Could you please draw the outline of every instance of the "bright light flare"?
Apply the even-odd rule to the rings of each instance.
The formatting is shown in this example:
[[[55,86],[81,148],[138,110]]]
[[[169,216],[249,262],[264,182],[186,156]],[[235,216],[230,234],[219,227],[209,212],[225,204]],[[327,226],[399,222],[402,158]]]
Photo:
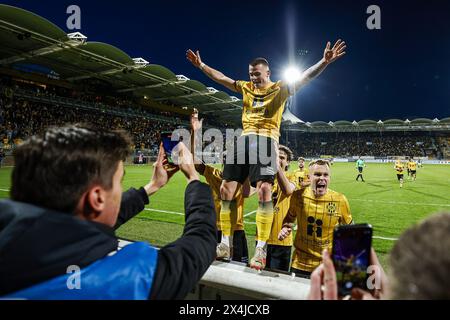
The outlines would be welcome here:
[[[301,79],[302,75],[302,73],[298,68],[294,66],[289,66],[291,67],[286,68],[284,72],[284,80],[289,83],[293,83]]]

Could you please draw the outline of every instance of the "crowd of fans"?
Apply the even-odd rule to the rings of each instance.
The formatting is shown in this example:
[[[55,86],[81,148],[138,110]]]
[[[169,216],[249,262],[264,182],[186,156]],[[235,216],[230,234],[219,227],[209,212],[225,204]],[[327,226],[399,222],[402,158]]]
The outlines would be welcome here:
[[[11,100],[2,96],[0,99],[0,135],[2,144],[5,149],[12,148],[25,138],[41,132],[50,126],[62,125],[69,123],[88,123],[101,128],[107,128],[122,129],[128,132],[132,135],[135,149],[157,150],[159,142],[159,133],[163,131],[170,131],[176,128],[180,124],[176,119],[171,122],[167,122],[141,117],[126,117],[109,114],[104,111],[75,108],[70,108],[54,105],[49,105],[18,99]]]
[[[49,126],[80,122],[90,123],[101,127],[123,129],[131,133],[136,150],[147,150],[151,154],[156,154],[159,141],[159,133],[163,131],[169,131],[181,126],[183,121],[180,114],[146,108],[139,105],[133,101],[118,97],[85,93],[61,87],[51,86],[38,86],[34,84],[25,82],[13,82],[7,78],[0,78],[0,144],[6,150],[12,148],[25,138],[41,131]],[[347,157],[359,155],[379,157],[387,157],[401,155],[438,158],[444,156],[444,144],[428,132],[380,132],[338,133],[298,133],[293,136],[282,135],[281,143],[289,146],[298,156],[317,157],[324,155]],[[14,95],[15,91],[29,92],[38,97],[61,97],[89,104],[92,108],[67,107],[63,105],[40,102],[32,102],[24,98],[19,98]],[[204,121],[204,127],[214,127],[224,129],[228,126],[219,122],[214,117],[210,117]]]
[[[32,83],[12,81],[6,77],[1,77],[0,82],[0,147],[6,150],[13,148],[25,138],[41,131],[49,126],[80,122],[93,124],[102,127],[123,129],[131,133],[136,150],[145,150],[150,155],[156,155],[158,147],[160,132],[173,130],[184,125],[183,120],[187,123],[187,119],[183,119],[183,116],[177,113],[154,109],[150,109],[139,105],[136,101],[112,96],[91,94],[87,91],[82,93],[71,89],[48,85],[37,85]],[[15,93],[26,93],[38,98],[65,98],[69,102],[81,103],[85,108],[67,107],[63,103],[33,102],[25,98],[18,98]],[[227,128],[226,124],[221,124],[214,118],[204,119],[205,127],[220,127]]]
[[[160,139],[159,134],[164,131],[171,131],[182,125],[182,120],[179,114],[164,111],[149,109],[138,105],[131,101],[116,97],[111,97],[86,93],[81,94],[77,91],[55,86],[39,86],[25,82],[13,82],[4,76],[0,81],[0,148],[6,151],[12,149],[27,137],[41,132],[50,126],[62,125],[69,123],[86,123],[103,128],[122,129],[130,133],[133,139],[135,150],[145,150],[150,154],[156,154]],[[53,97],[66,98],[75,101],[85,103],[87,107],[72,107],[57,103],[38,102],[15,95],[18,91],[29,93],[38,98]]]
[[[359,133],[309,133],[300,134],[294,137],[290,136],[288,142],[284,136],[282,139],[284,143],[288,145],[300,155],[307,157],[318,157],[322,155],[326,155],[346,157],[350,157],[359,155],[379,157],[401,156],[405,155],[417,157],[422,157],[429,156],[434,157],[438,156],[438,149],[435,143],[435,139],[427,132],[396,132],[368,133],[361,132]]]
[[[173,117],[180,120],[177,114],[166,111],[146,108],[138,104],[134,99],[129,97],[126,99],[115,96],[112,96],[106,93],[104,94],[97,94],[88,89],[79,91],[62,87],[49,85],[37,85],[33,83],[25,81],[14,81],[3,76],[0,80],[0,85],[12,92],[19,90],[23,90],[34,94],[39,97],[60,97],[74,99],[81,102],[92,104],[97,108],[101,109],[108,108],[113,108],[117,110],[125,111],[131,114],[143,116],[155,116]]]
[[[450,158],[450,136],[445,137],[443,136],[437,138],[437,143],[441,152],[441,157],[444,158]]]

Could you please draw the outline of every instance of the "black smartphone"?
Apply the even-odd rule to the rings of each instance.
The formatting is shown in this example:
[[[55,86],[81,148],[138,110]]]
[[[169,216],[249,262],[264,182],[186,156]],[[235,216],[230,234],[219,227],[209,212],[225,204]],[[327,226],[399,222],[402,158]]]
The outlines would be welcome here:
[[[172,140],[172,132],[162,132],[161,135],[161,139],[167,158],[169,164],[174,164],[174,162],[172,156],[172,152],[173,150],[176,146],[182,139],[176,140]]]
[[[338,290],[339,296],[348,296],[355,287],[367,290],[367,280],[368,276],[367,272],[370,262],[370,253],[372,242],[372,226],[368,224],[357,224],[353,225],[340,225],[334,228],[332,258],[336,271]]]

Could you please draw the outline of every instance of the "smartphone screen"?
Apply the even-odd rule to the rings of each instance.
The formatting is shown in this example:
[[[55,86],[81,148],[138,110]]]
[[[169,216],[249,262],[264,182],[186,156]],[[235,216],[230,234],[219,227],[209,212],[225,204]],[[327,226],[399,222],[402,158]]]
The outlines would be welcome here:
[[[367,277],[368,279],[367,269],[369,266],[372,237],[372,227],[368,224],[358,224],[356,225],[347,225],[337,226],[334,231],[332,257],[336,271],[338,287],[338,292],[340,296],[344,296],[350,294],[353,288],[357,287],[367,290]]]
[[[172,156],[172,152],[175,147],[180,141],[176,140],[172,140],[172,132],[164,132],[162,133],[161,134],[161,139],[167,158],[169,164],[174,164]]]

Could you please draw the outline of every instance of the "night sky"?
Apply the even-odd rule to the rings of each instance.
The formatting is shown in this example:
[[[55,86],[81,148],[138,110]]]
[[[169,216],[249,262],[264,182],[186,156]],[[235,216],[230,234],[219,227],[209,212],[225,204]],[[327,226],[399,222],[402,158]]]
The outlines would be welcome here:
[[[143,57],[151,63],[163,65],[173,71],[222,90],[227,91],[211,81],[185,59],[185,49],[199,49],[204,62],[234,79],[248,80],[248,62],[259,56],[266,57],[271,64],[273,82],[280,79],[284,68],[291,61],[306,69],[322,57],[326,42],[341,38],[347,42],[347,54],[326,69],[321,76],[297,93],[291,111],[304,121],[323,121],[401,118],[442,118],[450,116],[450,1],[336,1],[253,1],[218,0],[210,1],[130,1],[116,2],[75,0],[71,1],[1,1],[4,3],[20,7],[42,16],[68,32],[75,32],[66,28],[66,8],[73,3],[81,7],[81,31],[91,41],[105,42],[118,47],[133,57]],[[381,30],[369,30],[366,26],[367,6],[377,4],[381,10]]]

